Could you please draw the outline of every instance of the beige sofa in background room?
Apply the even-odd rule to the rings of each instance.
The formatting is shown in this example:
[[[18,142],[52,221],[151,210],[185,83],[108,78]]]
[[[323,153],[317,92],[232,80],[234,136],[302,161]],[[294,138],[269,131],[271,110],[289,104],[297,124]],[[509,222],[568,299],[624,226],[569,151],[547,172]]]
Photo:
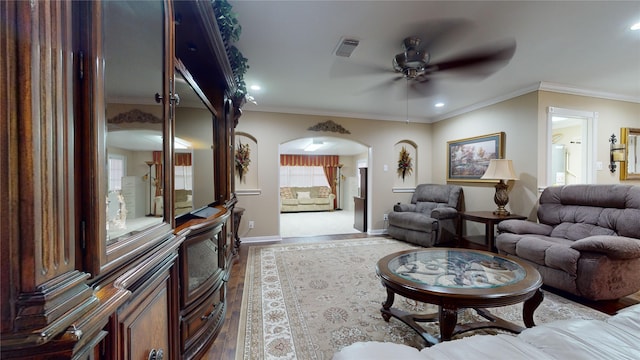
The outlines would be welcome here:
[[[326,186],[314,186],[312,187],[280,187],[280,193],[281,203],[280,212],[292,212],[315,211],[334,211],[334,204],[335,194],[331,193],[331,189]]]

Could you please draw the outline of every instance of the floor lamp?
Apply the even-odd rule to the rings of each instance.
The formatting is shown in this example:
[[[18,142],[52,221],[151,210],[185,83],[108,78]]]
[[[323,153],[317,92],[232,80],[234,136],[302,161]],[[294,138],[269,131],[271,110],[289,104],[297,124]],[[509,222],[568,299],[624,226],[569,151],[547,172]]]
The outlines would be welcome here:
[[[149,168],[148,175],[147,175],[149,182],[149,212],[146,216],[154,216],[152,210],[152,199],[153,201],[152,192],[152,178],[151,174],[152,166],[156,163],[153,161],[145,161]]]

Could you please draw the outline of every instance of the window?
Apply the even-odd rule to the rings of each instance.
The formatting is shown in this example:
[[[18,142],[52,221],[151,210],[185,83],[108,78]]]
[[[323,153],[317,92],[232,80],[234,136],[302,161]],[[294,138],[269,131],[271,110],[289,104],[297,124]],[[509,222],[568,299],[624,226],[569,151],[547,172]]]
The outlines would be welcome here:
[[[122,189],[122,177],[126,175],[126,157],[122,155],[110,154],[108,157],[108,191],[118,191]]]
[[[175,189],[179,189],[192,190],[193,177],[192,174],[192,166],[175,166]]]
[[[330,186],[325,174],[323,167],[319,166],[280,166],[280,187],[300,187],[323,186]]]

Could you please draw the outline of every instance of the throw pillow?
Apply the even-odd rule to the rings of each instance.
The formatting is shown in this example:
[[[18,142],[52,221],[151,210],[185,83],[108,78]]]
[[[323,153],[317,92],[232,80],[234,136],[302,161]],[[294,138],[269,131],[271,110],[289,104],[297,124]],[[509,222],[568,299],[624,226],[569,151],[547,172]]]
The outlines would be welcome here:
[[[318,197],[321,198],[328,198],[331,193],[331,189],[328,187],[320,187],[318,190]]]
[[[310,199],[310,192],[298,192],[297,194],[297,198],[300,199]]]
[[[283,187],[281,188],[280,189],[280,195],[282,199],[294,199],[293,194],[290,187]]]

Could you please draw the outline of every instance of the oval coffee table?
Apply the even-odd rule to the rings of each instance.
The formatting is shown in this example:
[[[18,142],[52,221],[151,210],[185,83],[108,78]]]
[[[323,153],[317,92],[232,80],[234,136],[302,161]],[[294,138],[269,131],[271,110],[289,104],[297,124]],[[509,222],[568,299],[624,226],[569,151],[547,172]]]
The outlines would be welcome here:
[[[384,320],[388,322],[392,316],[399,319],[419,333],[430,345],[443,341],[448,341],[455,335],[469,331],[484,328],[499,328],[516,333],[521,332],[524,328],[493,315],[484,308],[505,306],[523,302],[523,320],[526,327],[534,326],[533,313],[543,300],[543,294],[540,290],[542,283],[541,274],[532,266],[517,260],[484,251],[454,248],[430,248],[426,249],[400,251],[386,256],[378,261],[376,271],[387,290],[387,298],[381,310]],[[395,294],[418,301],[437,305],[439,310],[436,314],[412,314],[392,307]],[[458,309],[471,308],[488,321],[457,324]],[[418,322],[439,322],[440,334],[439,338],[428,333]]]

